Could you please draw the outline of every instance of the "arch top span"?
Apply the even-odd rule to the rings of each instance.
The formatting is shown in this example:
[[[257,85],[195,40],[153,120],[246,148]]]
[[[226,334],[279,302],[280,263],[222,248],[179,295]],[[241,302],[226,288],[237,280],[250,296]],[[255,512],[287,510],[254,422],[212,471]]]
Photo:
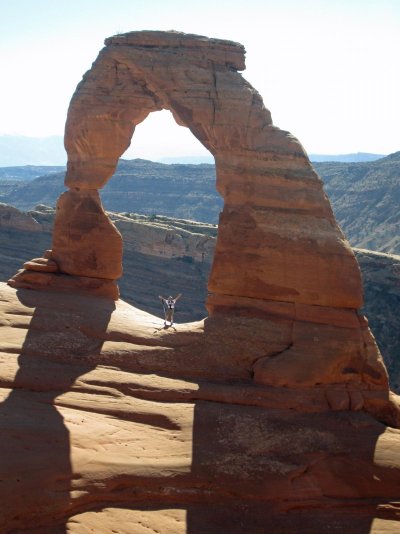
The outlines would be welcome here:
[[[245,51],[243,46],[237,43],[176,32],[157,32],[145,31],[127,33],[106,39],[106,45],[79,85],[71,101],[65,131],[65,144],[68,155],[68,168],[66,182],[67,187],[100,188],[105,184],[112,174],[119,158],[129,146],[136,125],[143,121],[149,113],[163,109],[169,109],[178,124],[189,128],[197,139],[215,156],[223,151],[262,143],[262,139],[251,139],[264,127],[272,124],[270,113],[266,110],[258,93],[237,71],[245,69]]]
[[[174,49],[179,50],[180,53],[190,51],[198,51],[202,52],[202,58],[225,67],[226,66],[240,71],[245,70],[245,47],[240,43],[229,40],[225,40],[175,31],[166,32],[162,31],[157,31],[146,30],[142,31],[135,31],[117,35],[106,38],[104,42],[106,46],[131,46],[148,50],[154,49],[158,50],[165,49],[170,51]]]

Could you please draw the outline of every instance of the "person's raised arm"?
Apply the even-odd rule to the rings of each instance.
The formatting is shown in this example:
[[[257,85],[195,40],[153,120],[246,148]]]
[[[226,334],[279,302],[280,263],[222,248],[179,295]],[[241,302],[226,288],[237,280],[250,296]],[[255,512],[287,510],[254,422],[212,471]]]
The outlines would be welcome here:
[[[183,295],[181,293],[177,295],[174,300],[176,301]]]

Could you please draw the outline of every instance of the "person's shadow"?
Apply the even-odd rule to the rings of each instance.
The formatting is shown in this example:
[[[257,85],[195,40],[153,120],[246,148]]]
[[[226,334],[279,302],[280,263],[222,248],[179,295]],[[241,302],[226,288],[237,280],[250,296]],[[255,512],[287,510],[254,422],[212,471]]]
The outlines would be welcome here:
[[[101,350],[104,334],[115,306],[114,301],[102,298],[96,299],[63,294],[57,295],[28,290],[17,290],[17,296],[22,306],[11,307],[5,315],[15,327],[14,335],[26,333],[19,356],[16,343],[7,355],[8,362],[18,366],[10,392],[2,395],[5,399],[0,405],[0,531],[6,532],[18,529],[54,525],[52,532],[65,533],[65,511],[69,508],[72,472],[70,456],[70,435],[62,416],[55,406],[55,398],[71,389],[78,377],[94,368],[94,363],[85,361],[85,357]],[[95,334],[86,336],[85,331]]]

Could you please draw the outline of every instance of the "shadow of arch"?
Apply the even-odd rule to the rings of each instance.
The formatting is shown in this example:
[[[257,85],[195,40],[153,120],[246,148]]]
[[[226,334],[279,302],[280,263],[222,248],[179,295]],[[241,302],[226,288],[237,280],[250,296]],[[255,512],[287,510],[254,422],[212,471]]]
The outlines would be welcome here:
[[[0,478],[7,481],[7,485],[2,484],[0,490],[7,492],[2,495],[2,502],[7,504],[2,511],[2,523],[7,530],[17,528],[56,524],[55,532],[64,533],[65,512],[70,504],[70,492],[72,488],[72,475],[70,434],[62,416],[55,403],[57,397],[71,390],[78,377],[93,369],[97,364],[86,357],[100,350],[103,342],[101,338],[107,328],[115,303],[108,299],[88,299],[67,295],[58,295],[58,299],[52,294],[21,289],[17,291],[17,297],[24,312],[19,318],[14,316],[15,330],[22,333],[26,331],[21,351],[18,356],[18,368],[9,394],[0,405],[0,422],[2,435],[8,437],[0,442]],[[97,338],[85,335],[84,330],[96,325]]]

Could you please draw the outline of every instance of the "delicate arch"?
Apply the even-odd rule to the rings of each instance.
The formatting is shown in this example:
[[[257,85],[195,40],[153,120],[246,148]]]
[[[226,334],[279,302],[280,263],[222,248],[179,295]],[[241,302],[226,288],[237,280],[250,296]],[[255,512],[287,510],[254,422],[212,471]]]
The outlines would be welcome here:
[[[178,124],[188,127],[196,137],[215,157],[218,190],[224,198],[224,208],[220,218],[218,240],[209,286],[211,293],[208,302],[211,311],[228,306],[259,306],[262,300],[355,308],[362,304],[359,270],[351,250],[337,226],[320,180],[314,171],[300,143],[290,134],[274,126],[259,94],[237,71],[244,69],[244,47],[238,43],[173,32],[146,32],[123,34],[106,39],[104,48],[77,88],[70,105],[65,132],[65,144],[68,155],[68,169],[65,184],[71,191],[64,194],[63,205],[59,205],[53,240],[53,257],[64,273],[113,279],[120,275],[122,244],[117,231],[102,218],[100,206],[90,220],[98,219],[107,229],[107,241],[113,244],[113,269],[102,269],[100,265],[110,265],[100,256],[108,254],[88,235],[65,234],[65,222],[68,217],[70,227],[74,226],[70,216],[86,221],[89,212],[79,198],[102,187],[112,175],[119,158],[129,145],[135,128],[150,112],[165,109],[170,110]],[[68,212],[62,207],[68,203]]]

